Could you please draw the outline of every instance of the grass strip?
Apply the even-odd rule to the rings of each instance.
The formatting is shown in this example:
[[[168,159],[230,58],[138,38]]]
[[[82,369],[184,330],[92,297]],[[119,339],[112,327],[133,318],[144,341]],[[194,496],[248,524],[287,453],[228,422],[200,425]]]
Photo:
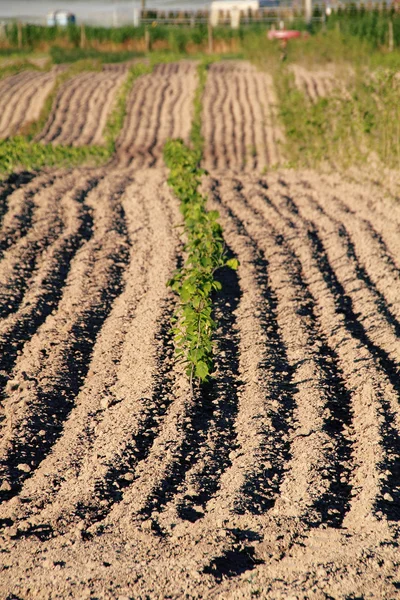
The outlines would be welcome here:
[[[0,65],[0,80],[7,77],[18,74],[26,70],[34,70],[39,71],[40,69],[35,65],[27,61],[22,61],[15,64]]]
[[[285,129],[286,146],[285,155],[288,159],[290,167],[301,167],[314,168],[325,163],[345,168],[378,159],[385,165],[397,169],[400,164],[400,106],[398,100],[400,86],[397,75],[397,71],[389,69],[378,69],[374,71],[363,69],[355,69],[353,74],[344,75],[345,86],[341,86],[327,96],[312,102],[296,86],[293,75],[284,68],[276,72],[275,83],[279,101],[280,116]]]
[[[47,167],[71,167],[85,164],[86,165],[94,166],[102,164],[109,158],[109,153],[107,148],[103,146],[90,146],[74,147],[58,145],[49,145],[38,142],[30,142],[25,136],[17,136],[0,141],[0,173],[10,173],[21,169],[31,171],[35,171]]]
[[[339,93],[333,93],[328,97],[323,97],[312,103],[296,86],[293,74],[283,68],[276,73],[275,84],[279,101],[279,109],[280,117],[285,129],[285,136],[286,142],[284,151],[290,167],[304,167],[313,168],[324,163],[340,164],[345,167],[362,160],[360,148],[361,144],[360,136],[362,132],[355,105],[347,98],[341,97]]]
[[[221,290],[221,283],[215,279],[216,270],[226,266],[237,270],[238,263],[236,259],[227,259],[221,226],[218,222],[219,215],[217,211],[208,211],[206,207],[207,198],[198,191],[204,171],[200,166],[204,142],[201,130],[202,98],[206,80],[208,64],[203,62],[199,67],[199,84],[194,103],[194,118],[191,135],[192,147],[187,146],[182,140],[169,140],[164,147],[164,156],[166,164],[170,171],[168,182],[181,203],[180,207],[184,220],[183,228],[186,241],[184,249],[186,257],[183,267],[176,272],[168,284],[178,296],[180,301],[174,319],[173,331],[177,357],[185,364],[192,391],[195,379],[200,383],[207,381],[213,372],[213,333],[217,325],[213,318],[213,309],[212,294]]]

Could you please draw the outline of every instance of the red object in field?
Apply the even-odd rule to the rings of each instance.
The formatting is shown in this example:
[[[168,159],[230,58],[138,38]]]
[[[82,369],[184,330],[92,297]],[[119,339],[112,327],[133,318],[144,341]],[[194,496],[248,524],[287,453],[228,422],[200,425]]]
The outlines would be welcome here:
[[[268,39],[272,40],[274,39],[287,41],[287,40],[300,37],[301,33],[300,31],[294,30],[270,30],[268,33]]]

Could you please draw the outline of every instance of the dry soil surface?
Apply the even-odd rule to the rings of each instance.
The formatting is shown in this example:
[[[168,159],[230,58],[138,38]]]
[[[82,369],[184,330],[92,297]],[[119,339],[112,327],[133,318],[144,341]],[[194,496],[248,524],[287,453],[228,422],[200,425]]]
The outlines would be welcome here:
[[[393,600],[400,597],[399,521],[400,517],[400,204],[394,196],[396,177],[383,186],[369,173],[320,174],[310,171],[278,170],[265,175],[233,159],[230,172],[224,159],[203,178],[210,208],[219,210],[228,252],[240,260],[239,270],[218,273],[224,290],[215,297],[216,335],[216,375],[204,390],[191,395],[181,366],[174,363],[170,324],[176,301],[165,284],[182,259],[179,204],[168,187],[160,154],[147,146],[135,155],[134,137],[118,164],[104,168],[14,175],[0,184],[0,382],[1,563],[0,598],[15,600],[212,598],[216,599],[362,599]],[[145,128],[159,141],[171,127],[172,98],[181,98],[186,131],[195,70],[186,62],[183,77],[157,74],[164,100],[155,100],[157,88],[144,76],[137,84],[144,96],[128,117],[133,124],[137,110],[155,109]],[[209,155],[218,157],[217,139],[204,124]],[[251,86],[258,77],[246,65],[242,73]],[[255,112],[262,96],[250,94]]]
[[[35,121],[39,118],[41,110],[48,95],[53,87],[58,70],[57,68],[47,72],[40,72],[27,70],[15,75],[5,78],[0,81],[0,139],[18,134],[23,126]]]
[[[85,72],[68,80],[61,86],[54,103],[51,113],[43,130],[37,137],[37,141],[48,143],[78,146],[93,144],[100,145],[104,143],[103,131],[117,92],[127,75],[126,66],[122,67],[117,64],[114,68],[108,67],[99,72]]]
[[[151,74],[140,77],[135,84],[128,99],[127,114],[122,131],[116,145],[116,156],[115,165],[126,167],[130,165],[138,169],[163,165],[163,148],[168,138],[182,138],[185,142],[189,140],[192,122],[194,97],[198,82],[196,63],[192,61],[180,61],[182,62],[157,65]]]
[[[234,172],[245,170],[251,172],[255,170],[259,172],[282,161],[282,146],[283,136],[277,121],[277,101],[272,79],[269,74],[260,72],[251,63],[231,61],[223,61],[210,66],[203,102],[203,133],[205,140],[205,168],[210,169],[224,169]]]
[[[330,70],[326,68],[323,70],[309,70],[299,65],[292,65],[291,70],[295,79],[295,83],[299,90],[303,92],[308,97],[311,102],[315,102],[324,97],[330,96],[335,89],[338,89],[339,81],[332,69]]]

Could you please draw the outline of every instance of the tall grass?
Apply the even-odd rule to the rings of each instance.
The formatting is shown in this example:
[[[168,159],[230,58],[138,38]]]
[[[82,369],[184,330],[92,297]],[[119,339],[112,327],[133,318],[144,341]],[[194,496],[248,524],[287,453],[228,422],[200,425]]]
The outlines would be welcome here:
[[[400,68],[400,54],[398,50],[390,53],[379,50],[369,41],[343,35],[338,29],[322,31],[308,38],[289,43],[286,62],[282,63],[279,58],[278,45],[267,41],[254,39],[245,45],[244,55],[259,67],[273,74],[279,102],[280,117],[285,128],[286,146],[284,154],[288,158],[289,166],[315,167],[324,164],[347,167],[352,164],[365,162],[374,158],[389,166],[400,167],[400,83],[398,75]],[[327,97],[312,103],[297,87],[289,68],[291,64],[300,64],[311,70],[315,69],[322,70],[329,65],[335,66],[339,87]]]

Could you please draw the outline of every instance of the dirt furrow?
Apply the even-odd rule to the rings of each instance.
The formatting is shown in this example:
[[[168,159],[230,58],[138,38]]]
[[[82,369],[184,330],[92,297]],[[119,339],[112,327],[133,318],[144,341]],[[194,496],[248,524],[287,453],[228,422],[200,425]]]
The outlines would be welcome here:
[[[0,108],[2,115],[7,108],[10,98],[12,99],[15,95],[19,87],[23,89],[33,81],[35,73],[32,71],[24,71],[24,72],[2,79],[1,84],[1,89],[2,93],[0,96]]]
[[[230,186],[211,179],[207,186],[211,199],[210,206],[221,211],[226,241],[241,261],[238,282],[232,275],[223,281],[225,296],[218,301],[216,311],[221,327],[216,334],[216,382],[208,391],[203,401],[203,409],[211,412],[212,416],[194,460],[190,460],[184,481],[169,506],[156,518],[168,531],[168,523],[182,519],[191,523],[203,521],[203,525],[215,530],[216,522],[222,522],[234,514],[263,514],[274,505],[288,452],[288,436],[293,410],[292,369],[288,364],[279,329],[273,325],[276,307],[276,299],[268,281],[267,264],[262,253],[248,234],[243,226],[221,202],[221,198],[232,192]]]
[[[66,280],[63,295],[55,313],[49,316],[29,342],[25,344],[22,354],[18,357],[6,395],[6,418],[1,446],[1,464],[4,477],[11,487],[11,493],[15,494],[23,482],[44,458],[61,433],[64,422],[74,405],[76,396],[88,370],[89,360],[97,335],[110,311],[115,297],[119,295],[128,252],[124,216],[119,200],[124,184],[124,175],[104,180],[97,188],[88,194],[86,202],[93,214],[93,236],[77,253],[70,266],[70,272]]]
[[[126,118],[124,123],[123,134],[118,139],[116,143],[117,154],[114,163],[126,168],[131,162],[130,149],[136,138],[138,132],[135,123],[140,123],[150,118],[149,111],[146,110],[146,102],[148,91],[152,86],[152,80],[145,76],[141,76],[136,82],[132,91],[128,99],[126,114]]]
[[[80,146],[92,144],[103,145],[105,140],[103,134],[104,128],[118,90],[126,77],[126,74],[116,76],[114,75],[108,76],[103,73],[101,81],[100,77],[95,88],[81,112],[83,119],[82,126],[78,128],[76,123],[74,133],[68,137],[68,141],[62,143],[70,143],[76,146]]]
[[[386,264],[394,270],[400,272],[400,215],[399,204],[395,196],[390,195],[379,185],[367,185],[367,183],[352,183],[342,182],[337,176],[331,175],[328,179],[325,175],[322,180],[327,186],[327,190],[334,188],[334,198],[340,209],[363,224],[369,234],[380,247]]]
[[[103,81],[98,80],[95,87],[90,79],[85,85],[78,89],[72,98],[68,108],[68,112],[57,137],[53,139],[53,143],[59,143],[72,146],[77,139],[79,144],[79,138],[87,121],[90,111],[92,100],[98,101],[99,94],[103,95]]]
[[[99,115],[95,116],[95,110],[90,109],[88,115],[86,137],[84,133],[82,134],[82,138],[78,139],[81,145],[89,144],[100,145],[105,142],[103,134],[106,124],[108,116],[113,109],[119,89],[126,79],[127,73],[122,72],[121,76],[112,79],[109,83],[108,87],[101,111]],[[96,129],[94,129],[94,121],[96,125]],[[90,131],[96,131],[93,133]]]
[[[252,150],[255,160],[254,168],[258,165],[261,171],[265,169],[269,163],[269,162],[272,157],[269,157],[268,152],[261,152],[257,150],[261,148],[268,149],[267,138],[267,134],[265,128],[254,126],[256,139]],[[254,103],[249,100],[249,104],[253,106],[255,123],[259,123],[264,121],[264,117],[262,104],[258,80],[250,78],[248,88],[247,88],[250,98],[255,98],[258,100]]]
[[[396,291],[400,285],[400,272],[381,240],[373,228],[371,222],[358,217],[352,212],[352,218],[349,218],[350,213],[344,206],[335,201],[335,193],[327,189],[322,197],[313,190],[309,189],[307,193],[317,210],[331,219],[339,229],[340,234],[346,242],[348,255],[354,263],[358,278],[364,281],[374,296],[378,310],[393,327],[398,337],[400,336],[400,300]],[[302,196],[305,192],[301,185],[299,193]],[[333,211],[333,202],[335,207]]]
[[[34,211],[34,204],[33,199],[36,193],[44,187],[51,186],[54,181],[53,175],[46,174],[35,177],[34,174],[27,173],[23,176],[26,180],[26,184],[14,189],[12,185],[9,189],[10,193],[6,193],[2,210],[3,216],[0,232],[0,257],[29,231]],[[17,182],[19,180],[17,175]]]
[[[165,81],[159,88],[159,96],[150,115],[151,116],[148,130],[143,132],[144,141],[142,143],[142,153],[140,159],[137,163],[137,168],[149,167],[154,166],[157,160],[156,152],[155,148],[158,140],[158,133],[162,136],[163,132],[161,128],[165,128],[166,123],[162,121],[162,118],[168,97],[172,92],[169,82]],[[159,156],[160,160],[163,157]],[[167,118],[169,119],[169,114]]]
[[[69,106],[77,89],[85,85],[90,77],[91,73],[83,73],[64,83],[60,88],[58,92],[46,124],[41,132],[36,137],[36,141],[41,141],[50,143],[60,134],[62,126],[65,121],[71,114],[69,111]]]
[[[324,71],[310,71],[299,65],[291,65],[290,70],[293,74],[295,79],[295,83],[298,89],[308,96],[309,100],[314,103],[320,99],[330,95],[338,85],[334,73],[329,71],[328,69]]]
[[[164,188],[165,173],[152,171],[152,179],[148,178],[149,172],[142,173],[125,191],[121,201],[126,208],[128,230],[131,248],[130,263],[125,274],[125,289],[116,301],[96,343],[90,365],[88,385],[83,386],[76,400],[76,404],[52,453],[43,463],[32,479],[25,484],[23,493],[35,499],[35,504],[41,506],[50,500],[40,518],[55,527],[63,527],[77,515],[88,524],[105,516],[114,503],[122,499],[123,489],[134,480],[137,463],[145,459],[160,426],[168,405],[172,400],[167,387],[170,365],[165,359],[165,352],[171,354],[170,340],[167,335],[169,315],[165,323],[164,306],[170,294],[165,287],[165,280],[171,275],[176,259],[177,239],[171,227],[171,216],[177,220],[177,203]],[[160,247],[164,248],[162,262],[157,259]],[[61,481],[60,472],[66,473]]]
[[[104,144],[103,132],[104,126],[118,88],[126,77],[126,72],[117,73],[97,72],[92,72],[79,75],[66,82],[60,89],[51,114],[45,127],[37,139],[46,143],[53,143],[78,146],[93,143]]]
[[[3,220],[9,209],[10,198],[12,194],[20,188],[30,183],[36,174],[24,171],[26,172],[14,173],[3,180],[0,184],[0,240],[3,240],[3,247],[5,235],[2,231]],[[11,230],[15,232],[15,229]]]
[[[0,263],[0,318],[3,318],[17,310],[30,283],[30,276],[36,268],[42,254],[58,237],[62,229],[62,222],[59,212],[59,199],[73,186],[73,177],[61,177],[52,185],[44,188],[32,197],[31,206],[26,207],[32,215],[28,231],[5,252]]]
[[[214,122],[212,118],[208,119],[202,119],[202,130],[204,138],[209,139],[210,140],[209,144],[204,147],[204,162],[207,167],[212,168],[218,168],[215,151],[217,146],[217,130],[222,126],[221,119]],[[208,93],[203,93],[203,113],[205,114],[212,115],[212,110],[216,109],[217,104],[222,102],[220,87],[220,80],[215,77],[215,85],[212,86]],[[209,74],[208,76],[206,86],[209,86],[208,82]]]
[[[324,236],[324,244],[329,262],[335,265],[335,272],[344,297],[346,302],[351,303],[359,321],[362,321],[362,326],[369,341],[365,342],[371,347],[374,354],[379,356],[383,368],[389,371],[388,375],[394,381],[398,380],[400,374],[397,371],[400,360],[400,350],[399,343],[400,325],[390,313],[390,309],[386,304],[382,304],[382,300],[371,280],[367,271],[361,268],[346,228],[343,222],[328,217],[315,207],[314,203],[309,201],[309,195],[299,193],[294,189],[293,194],[297,200],[294,209],[300,217],[304,216],[312,229],[322,229]]]
[[[238,270],[220,269],[216,275],[223,289],[213,296],[215,378],[192,391],[183,367],[174,356],[171,322],[178,301],[165,283],[184,259],[179,203],[167,184],[168,171],[161,167],[163,145],[170,136],[189,140],[197,78],[196,62],[161,64],[137,80],[129,96],[127,113],[115,156],[107,168],[62,170],[36,175],[22,173],[0,183],[0,531],[3,564],[0,597],[57,599],[72,598],[256,598],[396,598],[399,589],[400,455],[400,212],[396,189],[397,175],[386,172],[378,183],[371,172],[325,173],[267,169],[282,162],[282,133],[277,123],[277,101],[271,77],[243,61],[222,61],[210,67],[203,100],[204,176],[202,190],[208,197],[208,208],[219,211],[228,256],[240,259]],[[42,136],[69,144],[101,142],[103,126],[127,67],[116,66],[73,78],[62,87]],[[334,71],[310,72],[294,67],[295,82],[311,102],[343,91]],[[9,97],[25,88],[24,106],[30,106],[34,75],[25,73],[18,81],[0,82]]]
[[[153,73],[142,77],[135,84],[128,100],[127,118],[120,137],[117,142],[117,150],[116,163],[126,166],[132,164],[137,168],[145,168],[162,164],[162,150],[165,143],[172,135],[187,140],[189,139],[193,109],[193,101],[197,83],[196,63],[183,61],[180,63],[168,65],[168,68],[155,68]],[[176,107],[182,101],[183,113],[179,115],[179,119],[175,119]],[[182,84],[182,77],[185,77],[185,84]]]
[[[29,76],[21,74],[12,77],[12,85],[7,85],[7,78],[0,83],[0,98],[2,98],[0,105],[0,137],[4,138],[17,134],[23,125],[36,121],[40,114],[41,109],[55,81],[56,74],[54,70],[48,73],[43,73],[31,72]]]
[[[132,162],[137,168],[141,168],[148,161],[152,162],[152,158],[149,154],[150,140],[156,136],[157,117],[162,107],[162,101],[169,83],[165,80],[160,81],[151,79],[151,75],[147,75],[150,81],[150,87],[146,89],[145,96],[143,100],[143,111],[146,116],[139,121],[133,120],[130,139],[125,142],[124,129],[121,138],[120,147],[123,154],[128,160],[128,164]]]
[[[364,195],[363,207],[368,210],[378,212],[384,219],[385,215],[388,221],[397,223],[400,227],[400,208],[398,200],[398,196],[399,174],[397,170],[391,169],[380,165],[379,172],[370,168],[349,168],[344,175],[345,184],[349,185],[349,181],[355,188],[358,201]],[[334,176],[330,176],[341,186],[343,181]],[[357,210],[359,202],[356,200],[354,209]]]
[[[353,414],[353,421],[350,427],[342,426],[344,436],[352,440],[353,450],[350,483],[353,489],[352,494],[351,508],[344,521],[361,527],[365,518],[368,526],[377,522],[377,511],[379,506],[385,506],[385,512],[389,515],[396,514],[389,500],[385,500],[388,482],[391,486],[391,493],[395,495],[398,478],[398,473],[395,465],[398,452],[396,448],[399,425],[398,395],[363,337],[359,335],[361,323],[355,328],[356,317],[343,310],[342,302],[343,294],[338,287],[335,271],[328,261],[321,239],[311,226],[290,234],[296,220],[292,212],[288,211],[285,237],[307,267],[306,274],[307,283],[317,302],[317,314],[326,335],[333,345],[338,357],[340,366],[352,396],[351,410]],[[278,185],[277,203],[282,211],[282,186]],[[262,202],[258,201],[258,205],[264,212],[268,200],[264,197]],[[364,394],[363,390],[369,385],[373,385],[373,392]],[[268,197],[270,201],[275,195],[269,190]]]
[[[153,483],[146,496],[141,500],[142,504],[136,509],[139,514],[147,515],[156,520],[162,530],[171,531],[171,522],[183,521],[194,522],[202,518],[204,508],[217,489],[221,475],[231,461],[230,454],[235,443],[235,421],[237,412],[239,383],[237,379],[238,346],[235,333],[236,321],[234,314],[240,295],[236,275],[226,272],[220,275],[226,291],[216,297],[215,314],[220,324],[215,336],[216,350],[215,368],[219,378],[202,392],[196,393],[194,397],[186,400],[178,413],[171,411],[171,418],[162,433],[167,435],[169,440],[177,440],[177,443],[169,444],[169,453],[164,459],[163,479]]]
[[[51,141],[51,143],[61,143],[68,145],[73,138],[75,133],[80,131],[84,122],[84,117],[86,113],[86,108],[90,99],[96,88],[93,84],[93,78],[96,74],[89,73],[86,78],[81,80],[80,84],[75,87],[71,98],[68,102],[63,104],[65,108],[61,120],[57,114],[55,115],[54,128],[55,133],[52,135],[51,140],[43,139],[44,142]],[[68,83],[73,85],[73,79],[66,83],[64,93],[67,93],[68,87]]]
[[[276,99],[272,79],[268,74],[259,72],[249,64],[242,72],[243,67],[238,63],[231,61],[210,66],[204,97],[204,101],[209,110],[204,112],[205,164],[207,169],[217,168],[222,169],[229,167],[233,172],[255,169],[260,170],[281,161],[279,146],[282,140],[282,134],[277,124],[276,111]],[[218,85],[226,90],[225,96],[220,98],[219,102],[211,102]],[[255,114],[261,118],[256,124],[254,118]],[[220,156],[226,157],[226,161],[221,163]]]
[[[221,90],[220,97],[220,102],[217,113],[217,106],[215,106],[215,114],[211,111],[210,116],[210,120],[213,130],[215,127],[215,138],[216,144],[213,150],[215,158],[215,167],[219,169],[227,169],[229,166],[228,146],[225,142],[226,139],[233,150],[235,141],[233,127],[233,119],[229,111],[223,111],[223,106],[229,102],[229,89],[225,78],[220,78],[222,79],[215,78],[215,84],[219,86]],[[217,118],[214,118],[216,113]],[[208,78],[211,77],[209,73]]]
[[[256,157],[257,147],[260,147],[259,127],[257,125],[259,121],[256,115],[256,111],[261,107],[255,105],[252,101],[254,80],[251,78],[246,78],[246,83],[244,80],[240,80],[243,95],[242,100],[242,104],[246,113],[246,122],[251,123],[252,126],[248,133],[248,138],[246,142],[246,149],[248,157],[247,162],[248,170],[252,171],[258,167],[262,169],[265,165],[262,160],[262,157],[259,157],[260,162],[257,166],[257,155]]]
[[[43,250],[39,263],[18,309],[0,322],[0,370],[2,374],[1,379],[3,383],[2,388],[11,375],[17,356],[21,351],[25,342],[31,338],[50,313],[56,309],[62,293],[63,285],[68,274],[70,263],[77,250],[83,242],[89,238],[91,232],[90,223],[90,216],[83,203],[84,197],[96,182],[92,177],[88,178],[81,185],[62,196],[59,209],[61,214],[62,224],[62,229],[59,236],[50,246]],[[1,389],[0,396],[5,392]]]
[[[238,181],[232,181],[230,191],[222,200],[232,211],[236,219],[245,222],[248,234],[253,237],[268,262],[270,282],[278,301],[277,319],[287,351],[288,362],[293,371],[294,403],[292,430],[289,437],[291,460],[287,463],[288,474],[281,483],[279,496],[275,502],[274,513],[282,517],[300,518],[308,522],[318,522],[320,518],[317,506],[318,499],[324,495],[332,494],[332,486],[346,487],[336,478],[345,474],[338,468],[336,456],[348,452],[342,439],[336,437],[329,424],[336,419],[332,413],[333,393],[330,382],[335,363],[331,364],[332,351],[321,334],[315,314],[315,302],[302,279],[301,268],[272,223],[260,222],[260,215],[250,207]],[[340,512],[345,510],[346,499],[344,495]]]

